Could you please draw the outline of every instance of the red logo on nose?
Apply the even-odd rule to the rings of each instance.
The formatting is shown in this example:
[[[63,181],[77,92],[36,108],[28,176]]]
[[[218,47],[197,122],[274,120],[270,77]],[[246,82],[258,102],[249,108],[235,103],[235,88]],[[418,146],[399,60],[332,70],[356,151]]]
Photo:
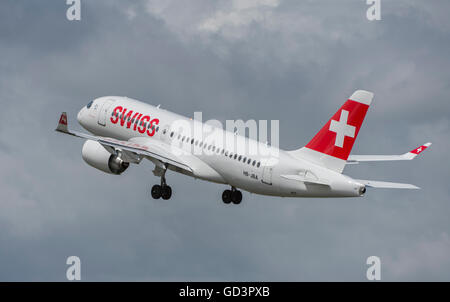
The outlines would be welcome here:
[[[132,110],[126,110],[128,109],[121,106],[117,106],[113,111],[112,115],[110,119],[111,123],[115,124],[119,123],[120,126],[128,128],[138,132],[143,133],[147,132],[147,136],[153,136],[155,133],[155,129],[159,122],[158,118],[151,119],[148,115],[143,116],[143,114],[136,112]]]

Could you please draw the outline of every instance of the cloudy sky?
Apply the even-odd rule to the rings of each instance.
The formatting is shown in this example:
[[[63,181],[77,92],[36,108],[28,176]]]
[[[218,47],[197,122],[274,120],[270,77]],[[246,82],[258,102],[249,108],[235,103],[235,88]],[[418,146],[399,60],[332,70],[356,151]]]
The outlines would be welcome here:
[[[81,1],[81,21],[67,21],[65,0],[31,1],[5,0],[0,5],[0,281],[45,280],[66,281],[66,257],[75,255],[81,258],[81,280],[249,281],[366,281],[366,258],[373,255],[381,257],[382,281],[450,280],[450,167],[447,152],[450,148],[450,41],[449,0],[381,0],[381,21],[367,21],[365,0],[328,1],[260,0],[219,1],[203,0]],[[353,154],[400,154],[428,141],[434,142],[430,149],[413,162],[364,164],[348,167],[344,173],[358,178],[406,182],[422,187],[421,191],[369,190],[363,199],[288,199],[259,196],[245,193],[241,206],[222,205],[221,194],[225,187],[170,173],[167,177],[175,193],[170,201],[152,200],[149,195],[149,188],[159,181],[151,172],[153,168],[149,162],[131,168],[120,177],[103,174],[84,163],[81,157],[82,141],[53,132],[61,111],[67,111],[73,128],[79,129],[75,117],[79,109],[94,98],[105,95],[127,95],[190,117],[196,111],[203,111],[203,119],[280,119],[280,146],[285,149],[295,149],[305,144],[356,88],[374,91],[375,98],[354,148]]]

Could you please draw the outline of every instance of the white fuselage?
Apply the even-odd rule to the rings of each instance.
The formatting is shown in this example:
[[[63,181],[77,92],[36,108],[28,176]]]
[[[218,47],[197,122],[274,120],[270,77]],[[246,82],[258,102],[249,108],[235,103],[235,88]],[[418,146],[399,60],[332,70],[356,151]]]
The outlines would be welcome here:
[[[95,99],[90,108],[84,107],[78,114],[78,121],[87,130],[95,135],[124,140],[156,140],[168,147],[187,163],[194,168],[192,173],[187,173],[172,167],[172,170],[212,182],[226,184],[254,193],[266,195],[289,197],[356,197],[362,195],[361,191],[362,185],[349,177],[277,148],[218,128],[211,128],[202,123],[145,103],[125,97],[112,96]],[[139,118],[146,116],[151,117],[142,123],[128,120],[128,116],[122,126],[120,113],[113,111],[119,106],[133,112],[132,119],[135,113],[143,114]],[[325,183],[301,181],[308,178],[322,181]],[[291,175],[301,175],[297,179]],[[259,150],[253,153],[249,150]],[[152,125],[147,127],[153,119]],[[151,126],[155,127],[152,132]]]

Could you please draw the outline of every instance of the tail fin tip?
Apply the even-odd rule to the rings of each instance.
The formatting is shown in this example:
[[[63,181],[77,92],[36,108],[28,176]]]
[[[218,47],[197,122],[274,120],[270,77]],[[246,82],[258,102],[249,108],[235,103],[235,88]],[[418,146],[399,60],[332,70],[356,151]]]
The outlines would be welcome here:
[[[356,90],[351,96],[349,99],[363,104],[370,105],[373,99],[374,95],[374,93],[364,90]]]

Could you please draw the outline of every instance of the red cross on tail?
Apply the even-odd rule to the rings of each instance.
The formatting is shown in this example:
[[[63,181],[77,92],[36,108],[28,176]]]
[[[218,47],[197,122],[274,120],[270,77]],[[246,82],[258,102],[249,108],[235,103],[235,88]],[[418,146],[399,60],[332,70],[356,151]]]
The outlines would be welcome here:
[[[314,137],[306,146],[306,148],[322,153],[326,154],[345,161],[349,156],[360,129],[373,98],[373,93],[362,90],[358,90],[352,94],[352,95],[336,113],[331,118]]]
[[[357,90],[351,96],[327,122],[306,146],[300,149],[290,152],[295,157],[299,157],[307,159],[317,164],[333,170],[342,173],[353,146],[373,98],[373,93],[363,90]]]

